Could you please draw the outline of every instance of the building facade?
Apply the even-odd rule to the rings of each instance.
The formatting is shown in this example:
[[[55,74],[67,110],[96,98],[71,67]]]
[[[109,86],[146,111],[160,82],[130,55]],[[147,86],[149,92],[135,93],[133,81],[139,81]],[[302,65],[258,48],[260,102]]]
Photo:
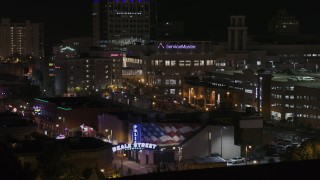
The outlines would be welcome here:
[[[82,97],[58,97],[56,98],[52,98],[40,99],[36,98],[34,102],[34,111],[36,115],[35,120],[38,124],[39,129],[38,130],[49,135],[54,136],[61,134],[65,135],[69,135],[69,130],[78,128],[83,131],[82,132],[84,136],[86,132],[83,127],[80,129],[80,126],[87,126],[93,128],[90,130],[98,131],[98,117],[100,114],[107,113],[122,112],[122,107],[114,105],[111,102],[103,100],[94,100],[94,98]]]
[[[285,78],[279,79],[272,81],[271,90],[271,115],[273,120],[278,121],[287,121],[293,125],[297,124],[306,127],[318,129],[320,128],[320,116],[319,103],[318,101],[320,97],[318,96],[319,92],[318,77],[316,77],[316,80],[311,82],[295,82],[289,81]]]
[[[61,96],[71,96],[87,94],[87,95],[96,93],[106,89],[110,86],[117,86],[121,83],[122,77],[122,53],[116,52],[94,51],[96,52],[91,52],[88,58],[68,58],[68,54],[63,53],[55,57],[55,91],[56,95]]]
[[[188,80],[184,82],[182,95],[184,99],[189,101],[189,103],[206,110],[219,108],[226,109],[230,109],[238,111],[244,111],[248,108],[254,108],[256,112],[261,112],[261,115],[266,119],[270,119],[270,92],[271,74],[258,74],[249,69],[241,71],[211,72],[206,72],[202,79]]]
[[[114,144],[113,151],[116,155],[118,153],[125,154],[127,158],[140,164],[152,164],[157,165],[164,163],[179,163],[188,162],[193,159],[209,157],[215,154],[219,154],[226,159],[241,155],[241,147],[235,144],[234,137],[234,126],[226,126],[202,125],[195,123],[129,123],[128,126],[129,131],[125,133],[128,137],[128,142],[118,144]],[[109,125],[112,125],[113,121],[109,121]],[[217,162],[225,162],[223,159]]]
[[[300,31],[299,20],[295,19],[297,18],[293,16],[289,16],[286,10],[282,9],[280,10],[278,10],[276,16],[273,17],[269,22],[269,24],[268,31],[276,35],[283,35],[287,36],[298,35],[300,34]]]
[[[135,43],[146,44],[151,40],[155,40],[156,13],[156,0],[126,0],[122,1],[118,0],[93,0],[93,37],[95,46],[106,47],[107,44],[113,44],[122,46]]]
[[[2,18],[0,26],[0,59],[7,59],[11,55],[17,53],[22,56],[26,56],[27,55],[37,57],[43,57],[44,55],[43,24],[39,23],[32,23],[28,20],[23,23],[11,23],[9,18]]]
[[[143,59],[145,66],[144,76],[145,82],[151,85],[156,87],[163,95],[167,95],[172,96],[181,95],[182,77],[186,76],[197,75],[202,74],[206,70],[213,69],[214,63],[218,63],[214,58],[214,53],[211,48],[211,42],[191,42],[181,41],[177,42],[169,41],[160,42],[156,42],[153,48],[155,53],[148,56],[144,56]]]

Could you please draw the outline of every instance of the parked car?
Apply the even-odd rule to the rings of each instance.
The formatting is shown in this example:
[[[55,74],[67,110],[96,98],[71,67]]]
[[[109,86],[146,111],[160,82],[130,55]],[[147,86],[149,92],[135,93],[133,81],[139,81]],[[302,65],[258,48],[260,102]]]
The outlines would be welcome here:
[[[311,71],[307,69],[303,68],[298,69],[298,72],[303,73],[310,73]]]
[[[275,150],[270,150],[266,151],[266,156],[274,157],[278,157],[279,155],[279,153]]]
[[[234,164],[245,162],[245,158],[241,157],[234,157],[226,161],[229,163]]]
[[[286,79],[289,81],[298,81],[298,78],[294,77],[290,77]]]
[[[315,78],[314,77],[304,76],[301,77],[300,75],[298,78],[298,81],[315,81]]]
[[[248,157],[248,161],[252,161],[255,160],[259,161],[264,159],[265,157],[261,154],[254,154],[249,156]]]

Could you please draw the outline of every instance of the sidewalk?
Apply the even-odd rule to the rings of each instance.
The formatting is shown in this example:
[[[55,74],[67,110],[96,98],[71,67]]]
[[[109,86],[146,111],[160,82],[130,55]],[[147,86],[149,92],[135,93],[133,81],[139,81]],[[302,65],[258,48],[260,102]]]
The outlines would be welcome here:
[[[133,161],[131,161],[124,159],[122,163],[123,171],[119,172],[125,176],[128,175],[128,169],[130,168],[132,171],[131,175],[135,175],[142,174],[152,173],[153,171],[153,165],[140,164]],[[121,168],[121,160],[114,160],[113,163],[117,168]]]

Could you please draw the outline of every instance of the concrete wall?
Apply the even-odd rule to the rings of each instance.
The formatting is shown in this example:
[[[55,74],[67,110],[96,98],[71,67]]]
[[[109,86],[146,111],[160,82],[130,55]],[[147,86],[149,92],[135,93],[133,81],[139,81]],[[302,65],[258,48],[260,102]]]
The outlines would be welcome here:
[[[228,159],[236,156],[240,156],[241,150],[240,146],[238,146],[234,145],[234,127],[230,126],[225,126],[225,128],[222,127],[224,126],[208,126],[202,130],[188,141],[180,147],[182,147],[182,159],[191,159],[195,157],[201,157],[209,155],[213,153],[217,153],[221,154],[221,148],[222,150],[222,157],[226,159]],[[211,132],[211,140],[209,140],[208,135],[209,132]],[[222,137],[222,149],[221,146],[221,138]],[[222,136],[221,136],[221,132],[222,132]]]

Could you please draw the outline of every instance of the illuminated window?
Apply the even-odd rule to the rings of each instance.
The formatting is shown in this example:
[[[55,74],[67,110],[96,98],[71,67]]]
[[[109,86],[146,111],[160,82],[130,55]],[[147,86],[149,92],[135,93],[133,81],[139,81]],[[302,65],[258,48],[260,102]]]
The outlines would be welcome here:
[[[171,60],[171,66],[176,66],[176,60]]]
[[[213,60],[207,60],[207,66],[213,66]]]
[[[199,64],[199,60],[194,60],[194,66],[199,66],[200,62]]]

